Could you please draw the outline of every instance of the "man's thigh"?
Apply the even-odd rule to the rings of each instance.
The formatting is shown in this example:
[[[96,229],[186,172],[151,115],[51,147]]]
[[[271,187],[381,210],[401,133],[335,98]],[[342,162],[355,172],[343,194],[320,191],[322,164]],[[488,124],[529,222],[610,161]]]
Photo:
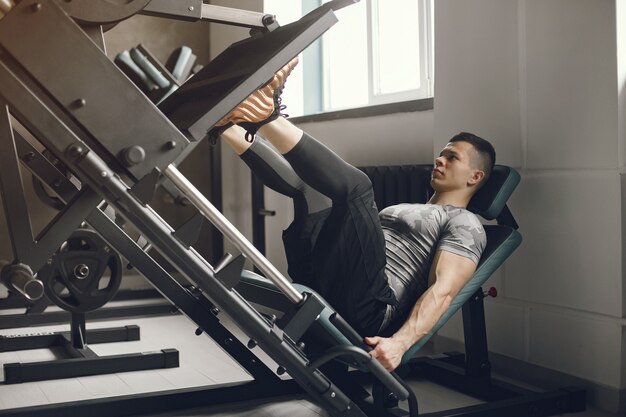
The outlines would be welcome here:
[[[297,223],[294,221],[282,234],[283,244],[288,265],[288,271],[289,275],[295,282],[309,286],[314,285],[315,275],[313,255],[313,248],[326,219],[330,216],[331,208],[329,208],[318,212],[307,214],[303,221]]]
[[[376,335],[383,321],[387,310],[387,304],[395,304],[395,299],[386,279],[385,272],[386,259],[384,237],[371,190],[343,205],[334,206],[330,216],[326,220],[313,250],[313,265],[315,272],[315,289],[345,318],[360,332],[365,335]]]

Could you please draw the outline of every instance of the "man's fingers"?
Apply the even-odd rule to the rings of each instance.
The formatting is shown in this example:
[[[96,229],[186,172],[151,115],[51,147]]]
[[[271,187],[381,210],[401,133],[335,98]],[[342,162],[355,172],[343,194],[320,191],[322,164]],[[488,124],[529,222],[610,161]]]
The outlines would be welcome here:
[[[376,337],[365,337],[364,339],[365,343],[371,346],[375,346],[379,343],[381,339],[379,336],[374,336]]]

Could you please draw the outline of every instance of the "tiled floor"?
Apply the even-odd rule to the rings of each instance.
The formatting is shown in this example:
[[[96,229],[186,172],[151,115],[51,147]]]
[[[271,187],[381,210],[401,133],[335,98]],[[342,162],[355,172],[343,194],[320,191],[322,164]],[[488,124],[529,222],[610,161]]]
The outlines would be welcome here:
[[[213,384],[250,380],[249,375],[238,366],[206,335],[195,336],[195,325],[182,315],[119,320],[89,324],[87,328],[113,327],[133,324],[140,325],[142,335],[140,341],[113,343],[89,346],[99,355],[107,355],[156,351],[166,348],[177,348],[180,352],[180,368],[132,372],[10,385],[0,383],[0,412],[23,407],[116,396],[186,388],[201,387]],[[151,414],[143,417],[163,417],[167,416],[188,417],[212,416],[227,417],[261,416],[286,417],[315,417],[328,415],[322,409],[304,398],[290,398],[270,402],[250,402],[224,407],[213,407],[160,414]],[[477,400],[448,390],[430,382],[415,379],[409,381],[420,401],[420,412],[424,413],[475,404]],[[55,352],[47,349],[0,353],[0,364],[56,359]],[[67,330],[69,326],[51,326],[43,328],[0,330],[1,335],[33,333],[37,332]],[[579,417],[608,417],[612,415],[591,410],[584,413],[574,414]]]

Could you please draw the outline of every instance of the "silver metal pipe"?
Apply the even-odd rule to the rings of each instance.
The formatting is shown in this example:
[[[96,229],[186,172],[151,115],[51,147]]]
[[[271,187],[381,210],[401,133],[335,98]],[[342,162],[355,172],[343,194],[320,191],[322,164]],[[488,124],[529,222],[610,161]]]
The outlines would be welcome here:
[[[213,224],[245,255],[253,262],[255,266],[283,292],[289,300],[296,304],[301,302],[303,298],[302,294],[251,244],[227,218],[208,201],[204,196],[174,165],[170,164],[164,171],[165,176],[171,180],[175,185],[206,218]]]
[[[42,281],[37,279],[28,265],[18,263],[16,264],[9,264],[3,261],[0,264],[1,273],[0,276],[0,281],[8,288],[17,291],[29,300],[36,301],[42,298],[44,294],[44,286]]]

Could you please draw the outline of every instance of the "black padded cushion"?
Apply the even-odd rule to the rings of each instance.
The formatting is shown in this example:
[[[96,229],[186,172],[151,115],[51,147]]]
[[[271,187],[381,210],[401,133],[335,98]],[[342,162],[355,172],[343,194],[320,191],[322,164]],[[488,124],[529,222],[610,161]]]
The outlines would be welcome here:
[[[516,170],[508,166],[496,165],[493,170],[491,175],[487,182],[472,198],[467,209],[473,212],[488,220],[496,219],[505,206],[509,198],[520,181],[520,175]]]

